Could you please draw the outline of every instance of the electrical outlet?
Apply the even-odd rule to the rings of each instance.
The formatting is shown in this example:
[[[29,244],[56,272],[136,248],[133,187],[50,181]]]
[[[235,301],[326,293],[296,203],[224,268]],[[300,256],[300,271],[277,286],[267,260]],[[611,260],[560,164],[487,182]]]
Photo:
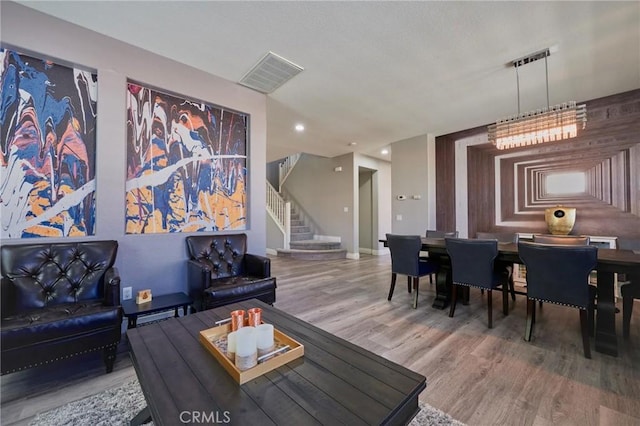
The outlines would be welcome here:
[[[132,299],[132,287],[124,287],[122,291],[122,298],[123,300],[127,300]]]

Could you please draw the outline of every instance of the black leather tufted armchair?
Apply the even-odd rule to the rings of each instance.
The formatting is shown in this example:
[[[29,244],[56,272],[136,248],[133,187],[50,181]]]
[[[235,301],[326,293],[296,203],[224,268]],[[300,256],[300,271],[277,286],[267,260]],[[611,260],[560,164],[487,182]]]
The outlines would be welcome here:
[[[112,371],[117,347],[121,337],[122,313],[120,305],[120,278],[114,265],[118,246],[117,241],[93,241],[87,242],[40,244],[3,245],[0,255],[1,259],[1,361],[2,375],[95,350],[103,350],[107,373]]]
[[[189,257],[187,269],[189,293],[194,301],[194,309],[199,310],[204,310],[232,303],[255,298],[272,305],[276,298],[276,279],[270,274],[270,258],[246,253],[247,247],[247,234],[229,234],[227,235],[218,235],[188,236],[186,240]]]

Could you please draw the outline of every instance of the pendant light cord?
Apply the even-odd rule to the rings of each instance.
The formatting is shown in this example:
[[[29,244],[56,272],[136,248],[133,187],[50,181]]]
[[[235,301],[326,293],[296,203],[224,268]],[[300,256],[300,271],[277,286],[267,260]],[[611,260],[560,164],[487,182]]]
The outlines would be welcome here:
[[[546,84],[546,89],[547,105],[547,109],[550,109],[549,96],[549,90],[548,71],[548,62],[547,60],[548,54],[545,54],[545,64]]]
[[[518,68],[519,66],[517,61],[515,64],[516,75],[517,85],[517,98],[518,116],[519,116],[521,112],[520,109],[520,96],[519,77]]]

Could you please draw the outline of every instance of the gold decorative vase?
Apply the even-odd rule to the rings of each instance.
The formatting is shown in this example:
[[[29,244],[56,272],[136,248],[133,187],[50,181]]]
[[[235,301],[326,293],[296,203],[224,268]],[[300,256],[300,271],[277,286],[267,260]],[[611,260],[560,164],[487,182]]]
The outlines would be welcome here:
[[[576,208],[560,206],[545,209],[545,219],[549,232],[554,235],[568,235],[571,231],[575,223],[576,215]]]

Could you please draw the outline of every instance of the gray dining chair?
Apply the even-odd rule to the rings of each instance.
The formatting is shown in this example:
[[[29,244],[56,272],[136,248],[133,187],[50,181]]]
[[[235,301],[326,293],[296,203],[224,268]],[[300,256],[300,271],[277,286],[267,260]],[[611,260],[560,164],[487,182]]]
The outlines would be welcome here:
[[[438,266],[436,262],[421,258],[420,259],[421,239],[420,235],[408,235],[386,234],[387,244],[391,254],[392,268],[392,273],[390,289],[388,296],[389,302],[392,298],[398,273],[407,276],[408,293],[412,293],[412,283],[414,292],[413,309],[417,308],[419,288],[419,277],[437,272]]]
[[[445,238],[446,248],[451,261],[452,287],[452,297],[449,316],[454,317],[457,299],[458,286],[476,287],[487,291],[488,329],[493,327],[492,290],[502,286],[503,304],[503,314],[508,316],[508,296],[507,292],[508,282],[508,275],[506,271],[496,270],[494,262],[498,254],[498,242],[494,239],[488,240],[453,238]]]
[[[619,275],[619,279],[623,279],[625,281],[621,285],[620,289],[623,305],[622,314],[623,312],[623,338],[628,339],[630,335],[630,323],[633,309],[634,299],[640,299],[640,272],[636,271],[623,276]],[[617,248],[623,250],[631,250],[636,251],[640,250],[640,239],[617,238]]]
[[[595,287],[588,285],[589,274],[597,266],[597,247],[585,245],[580,246],[576,245],[545,244],[519,241],[518,246],[518,252],[527,269],[526,277],[527,289],[527,318],[525,332],[525,340],[530,342],[536,320],[536,306],[535,301],[542,301],[579,309],[581,331],[585,358],[591,358],[589,337],[592,333],[590,321],[593,317],[595,293]]]

